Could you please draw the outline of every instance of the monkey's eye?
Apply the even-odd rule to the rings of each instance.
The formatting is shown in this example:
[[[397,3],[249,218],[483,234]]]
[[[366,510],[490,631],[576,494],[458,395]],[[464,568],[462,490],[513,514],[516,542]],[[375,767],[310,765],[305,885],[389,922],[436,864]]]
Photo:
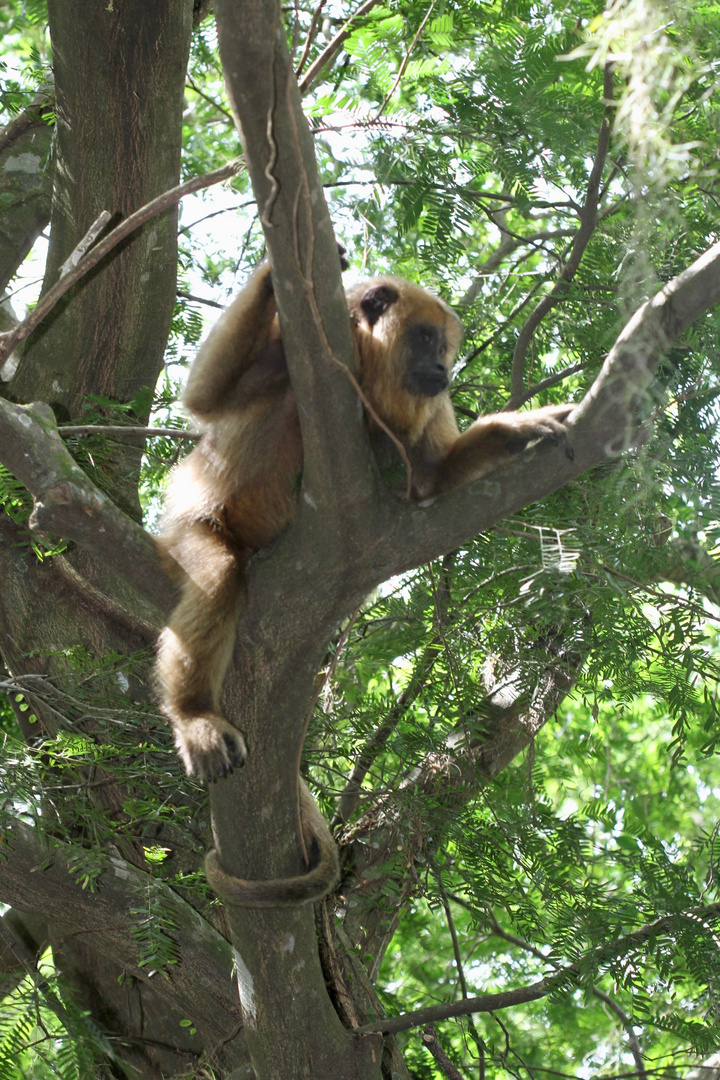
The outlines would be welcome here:
[[[423,344],[430,344],[432,337],[429,331],[425,330],[422,330],[420,336]]]

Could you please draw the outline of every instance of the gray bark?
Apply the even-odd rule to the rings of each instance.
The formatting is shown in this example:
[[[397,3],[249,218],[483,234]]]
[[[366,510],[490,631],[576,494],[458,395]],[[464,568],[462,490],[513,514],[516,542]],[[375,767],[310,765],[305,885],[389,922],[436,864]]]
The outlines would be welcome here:
[[[56,162],[49,251],[43,291],[55,282],[61,265],[103,209],[123,218],[179,180],[183,92],[192,23],[192,0],[169,4],[147,4],[142,0],[106,5],[84,0],[70,6],[59,0],[51,0],[48,6],[57,104]],[[24,402],[40,399],[49,403],[61,419],[80,417],[90,392],[128,403],[143,388],[153,389],[160,371],[175,299],[177,248],[177,213],[174,207],[142,228],[95,273],[84,279],[31,337],[11,385],[13,399]],[[139,520],[136,480],[141,450],[136,438],[127,448],[118,447],[109,469],[117,503]],[[147,406],[136,411],[141,423],[147,418]]]

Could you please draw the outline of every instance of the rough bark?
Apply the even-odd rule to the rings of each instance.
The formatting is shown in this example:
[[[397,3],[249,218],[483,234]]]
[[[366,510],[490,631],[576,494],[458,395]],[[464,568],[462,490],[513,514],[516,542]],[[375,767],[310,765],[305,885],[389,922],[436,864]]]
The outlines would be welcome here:
[[[117,1027],[117,1017],[124,1015],[126,1038],[146,1048],[130,1058],[143,1075],[157,1075],[196,1062],[203,1050],[209,1050],[215,1062],[225,1068],[235,1067],[247,1061],[241,1041],[232,1046],[241,1029],[241,1016],[232,975],[232,949],[222,936],[171,889],[156,882],[175,924],[179,951],[178,963],[167,970],[166,978],[139,964],[139,950],[131,932],[136,924],[130,914],[147,886],[147,875],[118,857],[108,857],[106,870],[94,892],[82,888],[69,872],[68,859],[73,852],[64,845],[44,843],[37,830],[18,822],[4,838],[4,858],[0,880],[0,899],[23,911],[32,911],[36,926],[39,915],[46,922],[56,964],[69,973],[77,995],[93,1010],[93,1014],[110,1032]],[[192,1036],[179,1022],[190,1017],[199,1034]],[[98,978],[99,957],[109,978]],[[145,1070],[148,1056],[158,1071]],[[30,964],[34,958],[28,953],[19,959]],[[120,974],[128,981],[118,985]]]
[[[44,289],[56,280],[59,267],[102,209],[122,218],[179,180],[183,92],[191,29],[192,0],[156,6],[138,1],[104,6],[85,0],[73,5],[51,2],[49,8],[58,111],[50,248]],[[62,686],[69,674],[65,651],[80,650],[95,658],[146,651],[146,676],[128,679],[127,698],[130,710],[151,698],[151,646],[172,592],[155,564],[152,542],[82,475],[56,436],[50,410],[29,411],[21,431],[43,441],[19,461],[10,451],[2,459],[20,475],[33,458],[45,493],[36,499],[35,529],[69,535],[75,529],[62,515],[74,507],[86,539],[50,560],[39,561],[31,551],[27,529],[4,518],[0,533],[0,652],[5,670],[15,679],[49,678],[50,689]],[[128,402],[141,387],[153,388],[160,369],[174,305],[176,281],[176,210],[146,225],[81,283],[32,338],[7,392],[20,401],[40,399],[50,403],[59,417],[80,416],[89,392]],[[175,1022],[161,978],[118,986],[119,960],[108,955],[94,933],[82,941],[68,938],[50,915],[47,929],[60,969],[73,984],[80,999],[119,1041],[117,1052],[147,1077],[157,1077],[195,1059],[184,1052],[192,1047]],[[29,726],[24,713],[17,714],[29,741],[68,724],[68,702],[46,688],[24,682],[21,689],[39,721]],[[138,517],[137,472],[141,445],[135,440],[128,457],[119,449],[106,465],[113,499]],[[123,821],[126,792],[109,779],[88,789],[89,800],[112,821]],[[30,226],[8,233],[7,269],[20,263],[43,209],[36,208]],[[118,850],[138,866],[144,866],[143,845],[138,836],[118,836]],[[6,401],[8,412],[0,423],[7,450],[18,415]],[[149,568],[144,585],[131,586],[132,563]],[[8,146],[2,160],[11,160],[20,141],[34,136],[30,128]],[[88,730],[97,728],[91,715],[77,721]],[[6,869],[0,864],[0,882],[7,887]],[[123,553],[120,569],[111,552]],[[34,913],[31,894],[25,906]]]

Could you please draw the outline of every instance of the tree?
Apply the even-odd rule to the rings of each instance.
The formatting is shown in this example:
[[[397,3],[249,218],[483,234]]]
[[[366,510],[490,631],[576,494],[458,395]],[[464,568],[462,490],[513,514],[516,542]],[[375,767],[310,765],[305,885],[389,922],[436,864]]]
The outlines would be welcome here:
[[[715,415],[720,248],[717,244],[714,77],[720,28],[720,4],[674,3],[672,25],[663,4],[618,0],[603,14],[591,3],[476,3],[304,6],[281,16],[275,3],[216,1],[215,10],[227,100],[205,4],[47,4],[54,84],[49,85],[43,4],[1,12],[11,66],[1,100],[9,118],[0,142],[6,227],[0,249],[0,281],[7,288],[42,229],[51,227],[40,303],[0,340],[10,359],[0,400],[1,522],[0,647],[6,696],[1,895],[6,1015],[0,1026],[0,1076],[175,1075],[342,1078],[455,1076],[476,1071],[678,1070],[717,1042],[714,746],[717,738]],[[270,253],[306,457],[296,525],[253,562],[224,708],[248,736],[248,765],[210,791],[213,839],[207,825],[207,794],[182,774],[154,704],[151,646],[174,600],[140,516],[152,526],[166,468],[188,442],[175,406],[178,373],[199,337],[198,294],[246,272],[262,248],[260,224]],[[421,507],[398,498],[377,474],[357,406],[351,342],[324,191],[353,258],[438,286],[461,307],[468,332],[453,395],[460,416],[575,396],[570,457],[561,448],[540,444],[486,479]],[[213,841],[227,870],[248,879],[300,874],[296,774],[305,742],[303,769],[337,832],[346,871],[337,894],[316,909],[239,909],[213,904],[199,867]],[[259,209],[221,255],[193,246],[193,223],[176,226],[181,195],[233,175],[232,190]],[[245,167],[239,167],[231,111],[242,125]]]

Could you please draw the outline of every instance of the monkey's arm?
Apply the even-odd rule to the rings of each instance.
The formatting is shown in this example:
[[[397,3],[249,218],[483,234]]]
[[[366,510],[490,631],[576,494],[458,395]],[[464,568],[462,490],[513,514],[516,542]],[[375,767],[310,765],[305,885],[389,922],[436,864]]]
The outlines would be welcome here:
[[[300,812],[305,843],[315,865],[306,874],[282,879],[271,879],[254,881],[234,877],[221,868],[216,850],[210,850],[205,861],[205,872],[211,888],[226,903],[244,907],[282,907],[306,904],[321,899],[335,886],[340,874],[337,846],[305,782],[299,777]]]
[[[456,439],[439,465],[430,494],[435,495],[480,478],[520,453],[535,439],[549,438],[557,444],[564,443],[567,456],[573,457],[563,422],[576,406],[569,404],[548,406],[527,412],[509,412],[490,415],[479,418]]]
[[[184,405],[200,419],[211,419],[215,414],[237,406],[233,391],[241,377],[266,351],[274,332],[280,349],[279,334],[274,326],[276,308],[269,263],[264,263],[253,275],[243,289],[225,310],[200,348],[191,369],[183,397]]]

